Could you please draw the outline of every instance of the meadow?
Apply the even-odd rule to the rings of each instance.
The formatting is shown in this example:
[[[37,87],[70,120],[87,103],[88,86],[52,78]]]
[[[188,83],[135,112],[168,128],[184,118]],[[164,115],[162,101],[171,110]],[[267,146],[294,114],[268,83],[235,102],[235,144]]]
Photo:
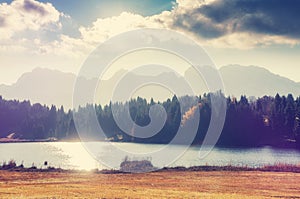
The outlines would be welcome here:
[[[44,172],[40,171],[32,172],[23,172],[2,170],[0,173],[0,197],[3,198],[100,198],[221,198],[289,198],[300,198],[300,173],[286,172],[245,171],[188,171],[168,170],[156,172],[136,174],[118,173],[111,173],[107,174],[98,172],[60,172],[56,171],[52,172]]]

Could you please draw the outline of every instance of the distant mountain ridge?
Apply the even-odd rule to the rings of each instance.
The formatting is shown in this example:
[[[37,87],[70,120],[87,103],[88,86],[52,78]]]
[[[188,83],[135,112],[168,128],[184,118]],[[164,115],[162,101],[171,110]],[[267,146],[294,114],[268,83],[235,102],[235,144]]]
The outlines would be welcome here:
[[[300,96],[300,83],[295,82],[285,77],[272,73],[268,70],[264,68],[255,66],[249,66],[229,65],[221,68],[220,71],[221,76],[222,76],[226,91],[228,94],[232,94],[236,96],[244,95],[260,97],[266,95],[270,95],[274,96],[278,93],[282,95],[286,95],[290,93],[296,96]]]
[[[42,68],[35,68],[32,72],[24,73],[17,81],[17,82],[11,85],[0,85],[0,94],[5,98],[10,99],[29,100],[35,103],[37,102],[49,105],[54,104],[58,106],[63,105],[70,107],[72,103],[70,96],[72,96],[72,89],[76,76],[71,73],[65,73],[55,70],[46,69]]]
[[[73,87],[76,80],[76,75],[71,73],[66,73],[56,70],[41,68],[35,68],[32,72],[24,73],[13,85],[0,85],[0,95],[7,99],[31,100],[34,103],[38,102],[49,105],[53,104],[58,106],[63,105],[67,108],[72,108]],[[226,95],[238,96],[243,95],[259,97],[266,95],[270,95],[274,96],[277,93],[284,95],[290,93],[296,96],[300,96],[300,84],[289,79],[275,74],[263,68],[255,66],[249,66],[230,65],[222,67],[219,71],[225,87]],[[183,82],[185,77],[192,85],[196,85],[197,89],[194,92],[201,94],[207,91],[204,81],[200,77],[191,67],[185,72],[184,77],[180,77],[173,73],[168,73],[164,72],[156,76],[139,75],[134,73],[128,74],[127,85],[121,85],[121,90],[140,82],[153,80],[157,79],[167,85],[172,85],[178,87],[178,90],[184,92]],[[98,93],[108,101],[108,93],[114,89],[114,85],[118,82],[119,77],[128,72],[123,69],[107,80],[102,80],[105,89]],[[144,92],[140,92],[141,96],[148,98],[152,97],[158,100],[163,100],[169,96],[158,91],[158,89],[153,87]],[[92,79],[88,80],[80,78],[82,85],[89,85],[97,83],[97,79]],[[82,96],[87,95],[83,92]]]

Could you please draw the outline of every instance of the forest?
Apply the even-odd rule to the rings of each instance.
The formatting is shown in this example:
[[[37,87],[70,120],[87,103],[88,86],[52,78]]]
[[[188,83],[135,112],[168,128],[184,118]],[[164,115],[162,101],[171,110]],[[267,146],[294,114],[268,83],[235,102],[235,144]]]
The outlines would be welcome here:
[[[113,103],[103,106],[96,104],[88,104],[75,110],[65,110],[63,106],[58,108],[53,105],[50,107],[38,103],[32,104],[28,101],[6,100],[0,96],[0,138],[6,137],[12,133],[16,134],[20,138],[35,141],[35,140],[53,138],[64,141],[73,140],[80,140],[75,125],[73,115],[79,114],[81,123],[87,129],[85,133],[89,135],[90,140],[102,140],[120,142],[155,143],[165,144],[170,142],[176,134],[180,125],[184,125],[189,118],[192,117],[195,111],[199,111],[200,115],[199,124],[193,144],[201,144],[206,134],[211,118],[212,107],[211,102],[211,93],[196,97],[198,104],[196,107],[189,107],[190,96],[176,97],[176,96],[163,102],[155,102],[152,98],[149,102],[145,99],[139,97],[124,103]],[[224,126],[221,135],[216,145],[223,147],[258,147],[263,146],[300,148],[300,97],[295,98],[290,94],[286,96],[265,96],[254,100],[243,96],[238,98],[232,97],[226,97],[221,94],[226,101],[226,116]],[[117,124],[112,113],[112,107],[116,106],[118,110],[123,110],[125,105],[129,105],[130,115],[132,119],[137,125],[144,126],[150,123],[149,111],[150,107],[155,104],[159,104],[163,106],[167,114],[167,119],[162,129],[156,134],[148,138],[138,138],[121,130]],[[96,113],[96,117],[106,136],[99,136],[99,133],[91,128],[89,115],[94,111]],[[181,113],[179,101],[187,103],[183,105],[188,107],[187,112]]]

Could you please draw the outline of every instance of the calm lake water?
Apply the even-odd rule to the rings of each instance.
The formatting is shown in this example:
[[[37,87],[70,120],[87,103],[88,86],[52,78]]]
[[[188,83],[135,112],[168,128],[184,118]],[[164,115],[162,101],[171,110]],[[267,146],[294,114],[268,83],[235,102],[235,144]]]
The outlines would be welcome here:
[[[80,142],[59,142],[47,143],[8,143],[0,144],[0,163],[13,159],[19,164],[23,162],[24,166],[29,167],[33,164],[38,167],[42,167],[44,161],[48,161],[49,165],[52,166],[67,169],[81,169],[88,170],[96,168],[103,169],[107,167],[100,163],[91,156]],[[262,166],[268,164],[284,163],[291,164],[300,164],[300,152],[295,150],[289,150],[275,149],[268,147],[252,149],[236,149],[214,148],[205,158],[201,159],[199,157],[199,147],[190,147],[182,156],[170,165],[161,165],[159,160],[153,160],[153,164],[158,167],[169,166],[186,166],[186,167],[202,165],[226,165],[245,166],[245,165],[253,167]],[[92,142],[90,144],[97,148],[97,156],[99,157],[112,156],[111,153],[116,146],[122,148],[123,146],[126,150],[139,151],[158,150],[165,145],[122,143],[113,143],[113,148],[111,143],[103,142]],[[113,163],[113,167],[117,169],[124,158],[116,154],[110,159]],[[173,145],[171,151],[181,150],[181,146]]]

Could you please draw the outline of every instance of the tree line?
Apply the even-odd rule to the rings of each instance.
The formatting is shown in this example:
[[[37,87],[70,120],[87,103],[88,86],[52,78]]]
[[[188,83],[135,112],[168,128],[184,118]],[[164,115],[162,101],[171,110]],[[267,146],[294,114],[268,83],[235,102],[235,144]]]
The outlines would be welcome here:
[[[195,98],[190,96],[176,97],[176,96],[163,102],[155,102],[152,98],[149,102],[145,99],[139,97],[124,103],[111,103],[105,106],[88,104],[75,110],[65,110],[63,106],[58,108],[53,105],[50,107],[37,103],[32,105],[29,101],[5,100],[0,95],[0,137],[5,137],[12,133],[17,134],[21,139],[37,140],[51,138],[55,138],[59,140],[79,139],[74,120],[73,115],[77,115],[81,125],[85,130],[84,134],[92,140],[107,140],[119,142],[160,143],[164,144],[168,143],[175,137],[178,130],[182,125],[188,125],[189,120],[193,118],[195,111],[199,111],[200,115],[199,124],[193,144],[201,144],[206,135],[210,123],[212,110],[211,97],[215,92],[196,97],[198,103],[197,106],[192,106],[190,102]],[[261,146],[288,147],[296,147],[300,148],[300,97],[295,98],[290,94],[286,96],[266,96],[253,100],[251,100],[245,96],[241,96],[240,98],[230,97],[225,98],[223,94],[218,93],[226,102],[226,116],[223,130],[219,139],[216,145],[227,147],[257,147]],[[151,137],[147,138],[138,138],[134,136],[135,130],[133,125],[131,133],[125,132],[117,125],[115,117],[122,117],[122,113],[128,105],[132,120],[139,126],[147,126],[151,121],[149,115],[150,107],[155,104],[159,104],[164,107],[167,116],[166,121],[163,127],[158,133]],[[101,136],[91,125],[91,116],[95,112],[98,121],[104,132],[105,136]],[[185,107],[185,109],[181,109],[180,105]],[[181,113],[182,110],[188,111]],[[113,107],[115,111],[113,116]]]

